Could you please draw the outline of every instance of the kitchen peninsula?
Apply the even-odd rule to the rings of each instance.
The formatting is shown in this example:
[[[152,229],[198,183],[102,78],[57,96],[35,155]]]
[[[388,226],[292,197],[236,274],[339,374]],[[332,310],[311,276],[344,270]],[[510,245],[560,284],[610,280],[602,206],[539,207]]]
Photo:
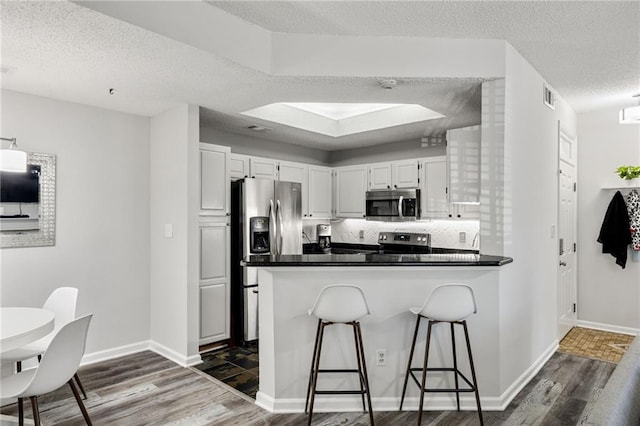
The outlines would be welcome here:
[[[446,282],[463,282],[473,287],[479,311],[468,320],[483,409],[500,410],[529,379],[525,374],[503,391],[501,356],[505,355],[501,334],[507,319],[500,314],[509,302],[502,291],[508,284],[500,281],[500,269],[509,268],[512,258],[465,253],[461,254],[405,254],[251,256],[244,262],[246,266],[258,267],[260,341],[260,388],[256,398],[256,404],[272,412],[300,412],[304,410],[305,396],[317,320],[307,313],[321,289],[327,285],[341,283],[355,284],[363,289],[372,314],[361,320],[366,358],[374,410],[385,411],[398,409],[404,375],[416,317],[408,311],[409,307],[420,306],[434,287]],[[351,368],[355,362],[351,330],[347,327],[337,327],[325,335],[321,365],[325,368]],[[430,360],[435,365],[451,364],[451,340],[448,327],[435,325]],[[317,397],[316,411],[362,411],[360,397],[322,395]],[[344,375],[329,376],[319,380],[319,388],[346,389],[357,387],[357,381]],[[454,394],[427,395],[425,402],[428,409],[455,409]],[[429,375],[430,387],[452,387],[452,376]],[[416,409],[418,405],[418,388],[411,384],[405,402],[406,409]],[[426,331],[424,326],[416,351],[416,365],[421,362]],[[476,409],[471,395],[461,397],[462,408]],[[469,372],[466,356],[459,355],[458,363],[464,374]],[[385,365],[376,364],[377,351],[385,351]],[[455,342],[458,348],[464,348],[464,339]]]

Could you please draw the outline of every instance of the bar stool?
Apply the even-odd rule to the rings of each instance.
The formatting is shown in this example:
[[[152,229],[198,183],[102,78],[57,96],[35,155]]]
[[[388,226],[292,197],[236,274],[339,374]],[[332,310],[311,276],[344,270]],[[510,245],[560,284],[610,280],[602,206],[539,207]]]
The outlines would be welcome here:
[[[409,308],[411,312],[417,315],[417,319],[405,377],[400,407],[400,411],[404,402],[409,374],[421,389],[418,420],[418,425],[421,424],[423,411],[424,397],[425,392],[456,393],[457,410],[460,411],[460,400],[459,393],[464,392],[474,392],[476,400],[480,424],[483,425],[481,406],[468,332],[465,318],[477,312],[476,304],[473,289],[466,284],[450,283],[437,286],[427,298],[422,307]],[[432,326],[440,322],[450,323],[453,358],[453,368],[428,368],[428,359]],[[472,378],[472,383],[458,369],[456,351],[454,325],[462,325],[464,331]],[[455,389],[434,389],[426,388],[427,371],[448,371],[454,373]],[[427,334],[425,348],[424,363],[422,368],[411,368],[420,323],[423,318],[428,320]],[[462,378],[470,388],[460,388],[458,376]],[[416,377],[413,371],[421,371],[423,376],[420,382]]]
[[[354,285],[335,284],[323,288],[319,294],[313,306],[308,313],[318,318],[318,322],[305,405],[305,414],[308,410],[308,424],[311,425],[315,394],[360,394],[362,398],[363,411],[367,411],[365,404],[365,394],[367,401],[371,426],[374,422],[368,380],[359,319],[370,314],[369,308],[362,289]],[[344,324],[353,327],[354,339],[358,369],[320,369],[319,366],[325,327],[335,324]],[[360,390],[317,390],[318,373],[357,373],[359,377]]]

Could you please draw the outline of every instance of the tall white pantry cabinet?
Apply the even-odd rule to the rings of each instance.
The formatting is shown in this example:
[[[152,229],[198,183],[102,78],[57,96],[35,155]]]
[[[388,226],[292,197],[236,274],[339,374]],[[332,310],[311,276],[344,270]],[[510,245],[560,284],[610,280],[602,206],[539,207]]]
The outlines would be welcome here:
[[[200,142],[200,194],[199,231],[200,256],[199,260],[200,318],[199,345],[220,341],[230,338],[230,184],[230,148]]]

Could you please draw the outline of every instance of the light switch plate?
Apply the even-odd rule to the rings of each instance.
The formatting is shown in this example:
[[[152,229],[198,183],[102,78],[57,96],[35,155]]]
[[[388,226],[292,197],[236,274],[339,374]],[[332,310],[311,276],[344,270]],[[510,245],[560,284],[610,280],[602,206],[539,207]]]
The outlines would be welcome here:
[[[165,238],[173,238],[173,229],[172,224],[165,224]]]

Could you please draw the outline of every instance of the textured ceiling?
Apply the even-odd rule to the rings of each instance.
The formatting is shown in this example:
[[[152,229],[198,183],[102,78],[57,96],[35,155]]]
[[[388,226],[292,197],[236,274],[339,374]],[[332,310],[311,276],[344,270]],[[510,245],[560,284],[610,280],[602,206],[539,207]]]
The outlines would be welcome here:
[[[614,93],[626,92],[628,97],[640,90],[640,1],[559,1],[552,1],[323,1],[206,1],[211,4],[247,21],[274,32],[301,34],[396,36],[436,38],[504,39],[514,46],[577,111],[597,108],[600,101]]]
[[[0,82],[3,88],[143,115],[154,115],[180,102],[201,105],[201,123],[222,130],[329,150],[341,149],[417,138],[451,128],[478,123],[480,106],[479,79],[401,79],[396,90],[381,90],[376,82],[386,76],[331,78],[275,76],[242,66],[199,47],[199,39],[189,42],[148,30],[92,9],[92,2],[77,4],[64,1],[7,1],[1,0],[2,71]],[[557,91],[578,111],[600,107],[613,100],[619,103],[640,89],[640,2],[634,2],[338,2],[240,2],[189,3],[216,10],[222,9],[252,24],[273,32],[318,34],[506,39],[523,54]],[[280,101],[297,102],[395,102],[418,103],[446,115],[444,119],[334,139],[290,128],[278,127],[241,116],[240,112],[257,106]],[[254,123],[274,127],[270,133],[255,134],[246,128]],[[155,8],[163,2],[141,2],[146,8],[141,15],[153,16]],[[182,16],[176,16],[163,27],[172,29]],[[107,95],[110,87],[117,88],[116,96]]]

